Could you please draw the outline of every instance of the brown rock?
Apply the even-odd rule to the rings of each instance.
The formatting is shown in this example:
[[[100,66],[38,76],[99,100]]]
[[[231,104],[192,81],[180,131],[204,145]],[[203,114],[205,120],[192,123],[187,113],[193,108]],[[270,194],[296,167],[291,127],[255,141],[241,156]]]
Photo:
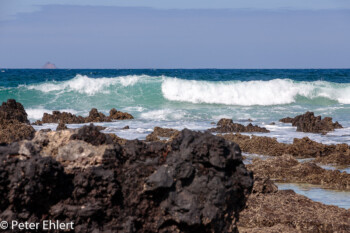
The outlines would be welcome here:
[[[278,187],[268,178],[255,177],[254,182],[252,193],[274,193],[278,191]]]
[[[279,156],[284,154],[288,154],[298,158],[316,158],[316,162],[327,164],[332,164],[346,166],[350,165],[350,149],[347,144],[327,145],[313,141],[307,137],[301,139],[295,138],[291,144],[282,143],[278,142],[276,138],[256,136],[249,136],[238,134],[227,134],[221,135],[217,135],[226,139],[237,143],[240,147],[243,152],[258,154],[262,155]]]
[[[29,125],[20,122],[16,120],[8,120],[0,119],[0,144],[9,144],[13,142],[22,140],[27,139],[31,139],[34,137],[35,131],[33,127]]]
[[[216,128],[212,128],[208,130],[211,132],[223,133],[238,132],[270,132],[270,131],[263,127],[260,127],[256,125],[253,125],[250,123],[246,126],[237,123],[233,123],[232,119],[221,118],[219,121]]]
[[[17,102],[13,98],[6,101],[8,102],[3,102],[0,108],[0,144],[9,144],[13,142],[18,141],[25,139],[33,139],[35,131],[33,127],[29,125],[28,126],[29,122],[27,118],[27,113],[26,113],[22,104]]]
[[[3,102],[1,106],[0,107],[0,119],[9,120],[15,120],[19,122],[20,123],[24,123],[29,124],[29,120],[27,118],[27,113],[26,113],[22,104],[13,99],[8,99],[7,102]]]
[[[296,159],[291,156],[285,155],[282,156],[264,160],[258,159],[254,159],[252,164],[247,165],[247,168],[252,171],[253,171],[255,176],[265,178],[270,178],[282,182],[289,182],[293,183],[297,182],[302,183],[306,183],[318,185],[321,185],[326,188],[329,188],[345,190],[350,190],[350,174],[343,172],[323,169],[312,162],[303,163],[299,163]]]
[[[155,127],[153,132],[151,134],[147,135],[146,140],[147,141],[151,142],[152,141],[159,141],[163,142],[172,141],[175,137],[179,135],[179,131],[175,129],[167,128]],[[166,140],[161,140],[160,137],[167,138],[169,138]]]
[[[112,120],[119,120],[134,119],[134,118],[131,114],[124,112],[118,111],[114,108],[110,110],[109,114],[110,114],[109,118]]]
[[[350,232],[350,211],[335,206],[325,205],[311,200],[290,190],[282,190],[273,192],[261,193],[257,192],[250,195],[248,199],[246,208],[240,213],[240,219],[238,223],[239,232],[244,233],[254,233],[258,232],[265,233],[265,232],[270,233],[284,232],[289,233],[300,233],[339,232]]]
[[[292,123],[292,125],[297,127],[297,131],[304,132],[318,133],[322,133],[324,134],[330,131],[334,131],[334,129],[343,128],[338,122],[333,123],[331,117],[326,117],[323,119],[319,116],[315,117],[313,112],[306,112],[305,114],[299,115],[294,118],[287,117],[280,120],[281,122],[288,123]]]
[[[78,124],[96,122],[110,122],[113,120],[118,120],[133,119],[133,116],[128,113],[121,112],[116,110],[117,109],[112,109],[110,112],[111,115],[107,117],[107,116],[100,112],[95,108],[92,108],[89,113],[88,117],[77,116],[71,113],[66,112],[54,111],[53,110],[52,114],[44,113],[43,117],[41,121],[39,120],[33,123],[35,125],[41,125],[44,123],[55,123],[74,124]]]
[[[66,125],[64,123],[60,122],[57,127],[56,130],[56,131],[68,129]]]
[[[99,112],[98,111],[96,108],[92,108],[89,113],[89,116],[85,118],[85,123],[92,122],[107,122],[111,121],[110,119],[106,117],[103,113]]]
[[[54,123],[73,124],[80,124],[85,122],[83,117],[74,115],[74,114],[66,112],[54,111],[53,110],[52,114],[44,113],[42,120],[43,121],[36,122],[40,124],[47,123]]]

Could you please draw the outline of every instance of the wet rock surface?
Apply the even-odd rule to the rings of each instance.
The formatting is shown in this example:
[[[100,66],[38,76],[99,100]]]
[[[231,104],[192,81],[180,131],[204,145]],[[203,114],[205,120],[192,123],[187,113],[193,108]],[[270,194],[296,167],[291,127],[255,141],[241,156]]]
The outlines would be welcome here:
[[[280,122],[287,123],[292,123],[292,125],[297,127],[297,131],[304,132],[318,133],[322,133],[324,134],[330,131],[334,131],[335,129],[344,128],[337,122],[333,123],[332,118],[330,117],[324,117],[322,120],[321,116],[314,116],[314,112],[306,112],[305,114],[299,115],[293,118],[288,117],[286,118],[280,119]]]
[[[328,164],[332,164],[346,166],[350,165],[350,147],[346,144],[327,145],[313,141],[307,137],[301,139],[295,138],[292,144],[282,143],[278,142],[276,138],[256,136],[250,136],[238,134],[221,134],[217,136],[221,136],[227,140],[232,141],[238,144],[243,152],[251,153],[255,154],[275,156],[280,156],[284,154],[288,154],[293,156],[297,158],[316,158],[316,161],[321,163]]]
[[[75,222],[75,232],[237,232],[236,224],[240,212],[252,187],[253,182],[251,173],[246,170],[243,164],[240,149],[236,144],[210,134],[184,130],[169,144],[157,142],[146,143],[137,140],[127,141],[123,146],[106,140],[94,126],[90,125],[78,130],[44,131],[37,132],[34,139],[30,141],[24,141],[4,147],[0,147],[1,157],[0,164],[0,192],[4,198],[0,201],[1,218],[5,220],[16,218],[24,221],[46,219]],[[85,166],[84,161],[89,161],[89,166]],[[41,196],[41,203],[36,203]],[[35,204],[41,208],[34,209]],[[18,188],[13,186],[20,183]]]
[[[88,117],[77,116],[71,113],[66,112],[54,111],[50,114],[48,113],[44,113],[42,120],[39,120],[33,123],[33,124],[37,125],[41,125],[45,123],[53,123],[74,124],[78,124],[94,122],[110,122],[114,120],[119,120],[134,119],[132,115],[131,114],[118,111],[114,108],[110,110],[110,115],[108,116],[100,112],[95,108],[92,108],[89,113]]]
[[[7,100],[7,102],[3,102],[0,108],[0,144],[9,144],[13,142],[25,139],[29,139],[33,138],[35,131],[33,127],[29,125],[28,126],[29,122],[27,118],[27,114],[25,111],[23,106],[19,103],[12,99]]]
[[[175,129],[168,128],[154,127],[154,129],[152,133],[148,135],[147,134],[146,141],[152,142],[150,141],[159,141],[164,142],[171,141],[177,136],[178,136],[180,131],[179,131]],[[167,138],[165,139],[160,139],[162,138]]]
[[[252,164],[247,165],[247,168],[253,172],[255,176],[266,178],[270,178],[280,182],[299,183],[307,183],[312,184],[321,185],[325,188],[330,188],[342,190],[350,190],[350,174],[345,172],[341,172],[336,170],[327,170],[320,167],[312,162],[301,163],[297,161],[294,157],[286,155],[282,156],[264,160],[258,158],[254,159]]]
[[[278,190],[276,186],[270,180],[255,177],[253,192],[248,199],[246,208],[240,214],[240,220],[238,223],[239,232],[244,233],[254,233],[258,232],[265,233],[279,232],[296,233],[304,232],[306,233],[313,232],[317,233],[322,232],[340,232],[344,233],[350,231],[350,211],[334,206],[325,205],[311,200],[290,190]]]
[[[235,123],[230,119],[223,118],[218,121],[217,126],[216,128],[212,128],[208,130],[211,132],[222,133],[241,132],[262,132],[266,133],[270,132],[270,131],[263,127],[260,127],[256,125],[252,125],[250,122],[247,126],[245,126],[241,124]]]

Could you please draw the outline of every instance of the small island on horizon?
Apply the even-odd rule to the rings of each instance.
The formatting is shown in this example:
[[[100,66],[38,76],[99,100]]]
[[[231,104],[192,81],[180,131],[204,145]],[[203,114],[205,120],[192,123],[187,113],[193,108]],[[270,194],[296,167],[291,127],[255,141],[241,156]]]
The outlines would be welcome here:
[[[55,66],[56,65],[50,62],[46,62],[46,64],[41,68],[46,69],[57,69],[57,67]]]

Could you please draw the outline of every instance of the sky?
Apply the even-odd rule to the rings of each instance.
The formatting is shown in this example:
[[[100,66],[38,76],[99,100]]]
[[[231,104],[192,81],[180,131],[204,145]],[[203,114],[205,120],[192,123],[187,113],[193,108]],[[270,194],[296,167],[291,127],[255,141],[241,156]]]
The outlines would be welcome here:
[[[350,68],[350,1],[346,0],[219,0],[179,0],[175,1],[165,0],[74,0],[0,0],[0,68],[41,68],[48,60],[60,68]]]

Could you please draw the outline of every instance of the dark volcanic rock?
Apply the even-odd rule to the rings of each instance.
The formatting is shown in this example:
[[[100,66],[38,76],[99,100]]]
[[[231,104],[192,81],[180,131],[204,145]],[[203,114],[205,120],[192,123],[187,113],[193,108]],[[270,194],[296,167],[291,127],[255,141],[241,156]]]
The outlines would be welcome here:
[[[0,107],[0,119],[7,120],[15,120],[19,122],[20,123],[24,123],[29,124],[29,122],[27,118],[27,113],[26,113],[22,104],[17,102],[13,99],[8,99],[7,102],[3,102],[1,106]]]
[[[72,140],[81,140],[89,143],[96,146],[98,145],[107,144],[111,144],[112,142],[112,138],[107,134],[101,133],[100,130],[101,130],[100,127],[96,126],[91,123],[89,126],[84,126],[78,129],[77,133],[73,134],[70,138]]]
[[[43,151],[47,147],[56,145],[59,155],[61,147],[85,144],[91,149],[99,150],[105,148],[101,162],[87,168],[74,167],[68,176],[61,166],[50,157],[45,158],[29,155],[29,159],[20,160],[14,155],[8,155],[21,150],[15,145],[7,150],[8,156],[3,155],[0,161],[0,195],[1,219],[9,220],[11,218],[29,221],[44,219],[67,221],[74,221],[74,232],[216,232],[237,232],[236,224],[239,213],[245,204],[246,197],[250,192],[253,182],[251,173],[246,170],[243,164],[240,149],[236,144],[210,134],[184,130],[169,144],[157,142],[126,141],[125,145],[106,145],[98,130],[91,125],[81,129],[81,131],[75,134],[74,139],[84,140],[99,146],[93,146],[85,142],[74,140],[66,141],[72,130],[53,132],[40,132],[31,143],[41,143],[38,148]],[[92,138],[99,138],[94,142]]]
[[[146,141],[160,141],[165,142],[168,140],[161,140],[160,136],[161,137],[166,138],[171,141],[174,138],[179,135],[179,131],[175,129],[168,128],[154,127],[154,131],[146,137]]]
[[[5,158],[1,155],[0,164],[0,193],[1,197],[0,204],[0,218],[4,220],[12,221],[14,218],[19,220],[24,219],[39,220],[44,215],[48,213],[49,207],[62,199],[67,198],[70,194],[71,182],[69,177],[65,174],[61,165],[49,157],[44,158],[36,156],[26,160],[20,160],[17,158]],[[13,219],[8,219],[7,212],[12,212]]]
[[[253,125],[250,123],[246,126],[237,123],[233,123],[232,119],[221,118],[219,121],[216,128],[209,129],[210,132],[224,133],[237,132],[266,132],[266,133],[270,132],[270,131],[263,127],[260,127],[256,125]]]
[[[140,232],[223,232],[235,231],[235,225],[232,225],[232,221],[237,220],[239,211],[244,205],[244,193],[248,193],[252,183],[251,175],[245,169],[241,161],[241,155],[238,146],[207,133],[196,133],[185,129],[172,143],[170,152],[155,153],[151,151],[164,147],[164,144],[145,144],[133,141],[126,144],[124,149],[129,155],[125,155],[125,158],[130,158],[121,171],[121,183],[125,199],[124,205],[135,211],[125,219],[131,219],[132,227],[129,222],[127,228],[141,226]]]
[[[297,131],[303,132],[320,133],[326,133],[330,131],[334,131],[334,129],[343,128],[338,122],[333,123],[331,117],[326,117],[322,119],[321,116],[319,116],[315,117],[313,112],[306,112],[305,114],[299,115],[294,118],[287,117],[280,120],[281,122],[288,123],[292,123],[292,125],[297,127]]]

